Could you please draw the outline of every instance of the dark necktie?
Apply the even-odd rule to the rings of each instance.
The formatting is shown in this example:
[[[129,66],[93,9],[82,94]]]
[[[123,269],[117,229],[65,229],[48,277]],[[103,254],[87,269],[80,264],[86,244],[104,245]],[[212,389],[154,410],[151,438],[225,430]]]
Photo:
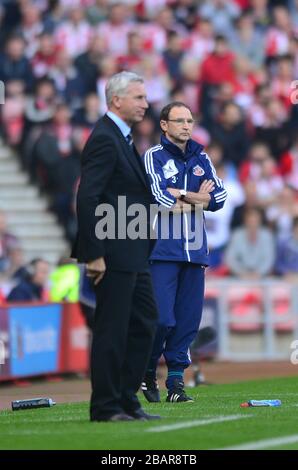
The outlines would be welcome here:
[[[133,139],[131,134],[129,134],[126,136],[126,140],[129,146],[132,147],[133,143]]]
[[[126,136],[126,140],[129,146],[132,151],[133,154],[137,160],[138,164],[141,168],[142,172],[144,172],[144,169],[141,160],[140,155],[139,155],[137,150],[134,144],[133,139],[131,134],[129,134]]]

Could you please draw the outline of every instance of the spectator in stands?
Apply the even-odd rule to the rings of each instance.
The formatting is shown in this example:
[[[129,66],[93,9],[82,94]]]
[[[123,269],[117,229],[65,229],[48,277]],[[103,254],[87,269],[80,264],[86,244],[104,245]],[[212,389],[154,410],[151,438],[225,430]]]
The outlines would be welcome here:
[[[65,1],[62,2],[58,0],[51,0],[47,6],[47,8],[43,16],[44,28],[45,31],[53,35],[53,34],[58,28],[62,23],[65,18],[65,13],[64,9]]]
[[[289,238],[278,244],[277,255],[275,270],[278,274],[283,276],[288,280],[293,280],[298,281],[298,217],[296,217],[293,222],[293,227],[292,232]]]
[[[50,122],[55,112],[56,100],[56,90],[53,81],[48,78],[42,78],[36,82],[34,94],[27,97],[24,116],[24,122],[23,139],[25,147],[22,156],[24,164],[30,171],[30,168],[32,145],[35,139],[34,138],[36,134],[38,135],[44,126]]]
[[[215,32],[218,34],[228,35],[233,28],[233,21],[238,17],[240,13],[240,9],[238,5],[234,2],[229,2],[225,0],[208,0],[203,3],[199,10],[200,17],[207,18],[212,22]]]
[[[92,129],[97,121],[101,117],[100,108],[100,103],[98,95],[95,93],[91,93],[86,96],[84,102],[84,106],[77,110],[72,119],[73,124],[77,127],[78,126],[82,128]]]
[[[100,63],[96,85],[96,90],[99,97],[100,103],[100,112],[103,116],[107,110],[105,95],[105,90],[106,84],[110,77],[119,71],[117,60],[115,57],[107,56],[102,59]]]
[[[42,11],[38,7],[38,6],[29,1],[30,2],[20,2],[21,21],[19,25],[16,29],[17,34],[20,34],[23,38],[26,44],[25,53],[28,59],[31,59],[35,54],[38,48],[39,43],[39,39],[40,34],[44,32],[44,26],[42,18]]]
[[[280,99],[272,97],[264,107],[265,114],[263,123],[261,126],[257,126],[255,130],[255,139],[264,141],[270,149],[272,155],[277,159],[279,159],[280,155],[288,149],[291,137],[289,125],[289,118],[288,111]]]
[[[266,54],[268,58],[270,58],[288,53],[290,46],[290,38],[294,31],[289,12],[286,6],[282,5],[277,5],[273,10],[273,24],[269,28],[266,33],[265,44]]]
[[[224,266],[224,252],[231,236],[231,222],[235,208],[243,204],[245,200],[245,195],[242,187],[239,181],[228,172],[228,168],[222,162],[215,165],[217,176],[224,181],[225,187],[228,193],[228,196],[224,206],[220,211],[215,212],[205,211],[205,217],[206,227],[209,250],[210,254],[209,259],[209,267],[208,274],[220,274],[225,273]],[[212,152],[216,153],[215,146],[211,145],[208,149],[208,153],[213,156]]]
[[[235,71],[234,79],[232,84],[233,94],[233,99],[235,104],[239,105],[242,110],[246,113],[250,108],[254,101],[254,93],[257,82],[257,78],[254,70],[252,64],[247,57],[239,55],[235,58],[234,67],[234,73]]]
[[[148,55],[140,64],[138,68],[138,73],[144,77],[145,86],[147,91],[147,99],[149,104],[158,112],[160,111],[163,106],[167,103],[169,98],[170,84],[170,78],[162,62],[160,57],[156,54],[152,55]]]
[[[149,0],[152,4],[153,9],[148,18],[152,21],[148,21],[139,25],[139,30],[144,42],[144,48],[146,52],[161,54],[166,48],[167,40],[167,34],[171,31],[175,31],[182,37],[184,37],[186,33],[185,29],[182,24],[177,22],[174,16],[172,9],[169,7],[161,4],[162,2],[165,4],[164,0],[159,0],[158,4],[156,3],[158,0]]]
[[[258,71],[263,73],[263,78],[259,79],[254,91],[253,102],[250,107],[247,111],[247,120],[248,124],[251,128],[260,127],[265,124],[266,116],[266,109],[269,102],[273,99],[273,95],[271,89],[270,90],[269,75],[266,69],[261,69]]]
[[[24,252],[21,248],[21,247],[17,245],[17,246],[10,248],[9,253],[10,262],[9,267],[5,274],[6,274],[6,279],[9,280],[14,283],[14,285],[20,281],[25,278],[27,272],[26,269],[24,261]]]
[[[194,114],[197,114],[199,111],[199,102],[200,88],[198,79],[199,73],[199,64],[197,59],[193,56],[185,55],[181,63],[181,67],[182,79],[180,84],[177,88],[173,87],[171,91],[171,100],[175,102],[176,98],[179,102],[180,99],[185,103],[192,109]],[[182,94],[182,96],[174,96],[178,94]]]
[[[0,70],[0,80],[6,83],[11,80],[21,80],[24,84],[27,91],[31,91],[34,82],[33,75],[29,60],[25,56],[25,43],[22,37],[14,35],[8,39],[6,43],[5,52],[0,54],[0,61],[1,65]]]
[[[296,0],[289,0],[290,14],[292,20],[295,27],[297,28],[298,26],[298,1]]]
[[[47,76],[53,66],[55,66],[57,59],[57,54],[59,50],[59,46],[55,43],[53,35],[47,32],[43,32],[39,37],[39,43],[38,48],[36,52],[31,61],[32,69],[33,73],[36,78],[41,78]]]
[[[85,10],[79,6],[72,6],[68,12],[67,19],[61,23],[61,24],[57,29],[55,34],[57,43],[60,47],[64,49],[67,55],[74,58],[83,53],[86,52],[89,43],[93,33],[91,27],[85,19]]]
[[[293,220],[298,217],[298,191],[294,188],[288,185],[285,185],[282,190],[274,205],[270,206],[266,212],[266,217],[268,221],[273,227],[276,233],[277,240],[282,241],[289,238],[291,234],[293,225]]]
[[[212,113],[212,106],[214,97],[220,84],[225,82],[232,83],[234,79],[234,55],[229,48],[227,40],[224,36],[218,34],[215,38],[214,47],[213,51],[205,57],[201,65],[200,74],[202,85],[200,100],[200,105],[204,118],[204,124],[209,128],[215,119]]]
[[[291,148],[281,156],[279,163],[281,173],[283,177],[287,184],[291,185],[292,187],[298,191],[298,138],[297,134],[294,138]]]
[[[256,30],[260,31],[261,33],[266,31],[270,22],[270,16],[268,6],[268,0],[250,0],[250,1],[254,23]]]
[[[268,157],[261,163],[260,168],[261,172],[260,173],[259,178],[254,181],[255,188],[256,194],[257,205],[261,208],[266,210],[270,207],[275,205],[278,201],[284,186],[284,182],[278,172],[278,168],[275,161],[272,157]]]
[[[263,35],[254,28],[253,18],[252,13],[248,11],[244,11],[241,15],[237,20],[236,24],[236,28],[231,30],[231,47],[235,54],[245,57],[249,60],[251,64],[257,67],[261,66],[264,61],[265,52],[264,47],[264,40]]]
[[[45,288],[47,284],[48,280],[49,272],[49,266],[48,262],[40,258],[38,258],[31,261],[31,263],[26,267],[27,275],[12,289],[7,298],[7,302],[24,302],[41,301],[45,299]]]
[[[238,168],[241,163],[246,157],[248,149],[248,135],[246,130],[242,112],[238,105],[232,102],[224,104],[218,118],[218,121],[211,126],[210,131],[212,139],[220,143],[223,149],[223,157],[224,161],[233,163]]]
[[[82,101],[87,92],[85,82],[80,75],[78,71],[75,67],[72,58],[65,49],[61,49],[57,55],[56,65],[52,68],[48,75],[54,82],[56,91],[60,97],[60,99],[66,102],[72,110],[78,109],[82,105]]]
[[[155,17],[157,11],[159,12],[161,9],[165,7],[168,2],[166,1],[168,0],[143,0],[139,3],[141,4],[138,9],[139,13],[143,19],[149,20]]]
[[[109,0],[95,0],[93,5],[92,3],[89,8],[87,10],[87,17],[88,21],[92,26],[96,26],[100,23],[107,20],[108,14],[108,8]]]
[[[160,132],[158,118],[152,109],[149,109],[146,114],[143,120],[134,127],[134,140],[136,147],[140,153],[140,154],[144,154],[150,147],[154,146],[157,140],[157,136]]]
[[[233,80],[234,74],[233,69],[234,55],[229,48],[227,40],[224,36],[218,34],[215,38],[214,49],[205,59],[202,64],[201,79],[204,84],[211,85],[217,85],[223,82],[227,81],[228,82]]]
[[[168,5],[160,10],[157,9],[155,15],[154,20],[158,25],[163,30],[165,35],[165,40],[170,31],[176,31],[180,37],[185,37],[187,32],[185,28],[182,24],[177,22],[175,17],[173,8]],[[163,44],[158,45],[156,44],[154,49],[160,51],[165,49],[165,45]]]
[[[128,33],[127,38],[127,53],[123,55],[118,56],[117,59],[118,66],[120,71],[127,70],[135,70],[136,68],[144,58],[144,54],[143,41],[141,36],[139,32],[133,30]]]
[[[15,249],[21,245],[17,237],[15,236],[7,230],[7,222],[6,217],[4,211],[0,210],[0,273],[3,274],[9,269],[11,262],[10,256],[11,251]]]
[[[5,16],[5,11],[2,4],[0,4],[0,48],[2,48],[4,42],[5,36],[5,32],[3,22],[4,24],[3,20]]]
[[[71,116],[69,108],[66,104],[61,103],[57,106],[52,124],[43,130],[36,142],[33,149],[34,166],[40,175],[40,182],[43,188],[47,190],[53,190],[55,199],[59,196],[60,192],[69,191],[73,186],[75,180],[78,176],[78,169],[79,163],[77,154],[74,150],[73,135],[73,127],[71,123]]]
[[[225,261],[231,275],[244,279],[251,280],[255,280],[271,274],[275,258],[275,244],[273,235],[270,230],[265,227],[262,221],[262,214],[257,208],[248,208],[244,214],[244,222],[243,226],[237,229],[232,233],[232,237],[227,249]]]
[[[214,32],[213,27],[211,21],[205,18],[199,18],[196,22],[192,31],[189,37],[189,46],[187,49],[187,51],[190,55],[196,57],[201,63],[214,49],[215,42],[214,39]]]
[[[283,103],[288,115],[288,112],[292,105],[291,100],[291,93],[289,93],[293,79],[294,75],[294,59],[288,54],[284,54],[286,55],[279,56],[276,60],[275,70],[272,79],[271,84],[271,88],[273,96],[279,99]]]
[[[22,138],[24,122],[24,113],[26,101],[25,88],[25,83],[20,80],[11,80],[5,83],[5,105],[2,109],[2,116],[3,134],[8,144],[12,146],[18,146]]]
[[[91,38],[87,51],[81,54],[76,57],[74,64],[81,78],[84,82],[86,90],[89,92],[96,91],[96,83],[98,75],[100,68],[101,61],[105,54],[105,45],[104,38],[96,35]]]
[[[178,23],[180,23],[188,30],[192,30],[197,20],[197,6],[193,0],[177,0],[176,3],[174,13],[175,18]]]
[[[163,53],[163,58],[166,68],[174,86],[178,85],[182,80],[181,60],[183,59],[184,53],[182,45],[182,40],[178,33],[172,31],[168,33],[167,49]]]
[[[128,34],[132,27],[132,23],[128,20],[129,8],[120,2],[118,2],[109,5],[109,12],[108,19],[100,23],[97,32],[99,36],[104,38],[105,42],[105,48],[106,54],[117,55],[123,55],[127,54],[128,46],[127,42],[128,40]]]
[[[260,141],[255,141],[251,146],[248,154],[246,159],[241,165],[239,169],[239,177],[242,184],[244,184],[250,181],[255,181],[259,179],[261,172],[261,168],[262,162],[271,157],[270,151],[267,145]]]

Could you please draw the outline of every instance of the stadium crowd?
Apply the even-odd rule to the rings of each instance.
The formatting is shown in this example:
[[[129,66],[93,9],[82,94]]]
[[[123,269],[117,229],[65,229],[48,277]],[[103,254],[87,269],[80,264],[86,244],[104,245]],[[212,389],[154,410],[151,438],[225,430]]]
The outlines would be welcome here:
[[[67,236],[72,241],[75,231],[74,201],[79,175],[79,155],[95,123],[106,111],[104,92],[106,80],[117,71],[128,70],[135,71],[144,77],[150,106],[145,118],[135,129],[134,140],[139,151],[143,152],[159,141],[159,110],[172,100],[183,101],[191,108],[196,120],[193,138],[204,145],[227,189],[229,196],[223,209],[215,213],[205,213],[211,256],[209,275],[234,275],[241,278],[254,279],[274,274],[298,279],[298,132],[298,73],[298,0],[248,0],[122,0],[0,0],[0,78],[5,84],[5,105],[1,106],[1,133],[5,142],[17,150],[23,167],[50,198],[52,208],[65,228]],[[20,242],[6,232],[4,220],[0,225],[0,273],[3,278],[13,275],[15,262],[21,264]]]

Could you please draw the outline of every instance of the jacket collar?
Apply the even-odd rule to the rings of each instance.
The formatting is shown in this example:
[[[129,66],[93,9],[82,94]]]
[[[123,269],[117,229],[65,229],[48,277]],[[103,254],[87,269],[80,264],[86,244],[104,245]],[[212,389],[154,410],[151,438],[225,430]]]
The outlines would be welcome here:
[[[195,154],[200,154],[204,147],[202,145],[191,139],[188,140],[186,147],[185,153],[175,144],[169,140],[163,135],[161,137],[161,145],[167,150],[174,156],[183,160],[187,160],[193,156]]]
[[[114,122],[118,127],[124,136],[125,138],[131,133],[131,129],[126,122],[125,122],[118,116],[114,113],[110,111],[108,111],[107,114],[108,117],[114,121]]]
[[[120,129],[114,121],[106,114],[102,118],[105,123],[109,126],[111,126],[118,136],[123,151],[128,161],[132,168],[145,185],[146,187],[150,186],[145,170],[142,165],[141,157],[139,155],[136,148],[133,145],[133,149],[129,147],[129,146],[123,134]]]

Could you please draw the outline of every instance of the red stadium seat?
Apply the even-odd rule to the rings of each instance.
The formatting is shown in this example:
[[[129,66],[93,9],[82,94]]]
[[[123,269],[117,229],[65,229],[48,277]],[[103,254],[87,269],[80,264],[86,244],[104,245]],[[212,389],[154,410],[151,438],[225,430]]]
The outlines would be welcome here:
[[[262,319],[263,304],[262,299],[262,294],[260,289],[245,288],[232,289],[229,293],[229,298],[228,302],[230,315],[230,330],[236,332],[256,332],[262,330],[263,326]]]
[[[291,302],[289,288],[286,286],[281,285],[274,288],[274,290],[272,293],[273,308],[274,318],[274,328],[276,332],[285,333],[292,332],[294,328],[294,319],[291,310]]]

